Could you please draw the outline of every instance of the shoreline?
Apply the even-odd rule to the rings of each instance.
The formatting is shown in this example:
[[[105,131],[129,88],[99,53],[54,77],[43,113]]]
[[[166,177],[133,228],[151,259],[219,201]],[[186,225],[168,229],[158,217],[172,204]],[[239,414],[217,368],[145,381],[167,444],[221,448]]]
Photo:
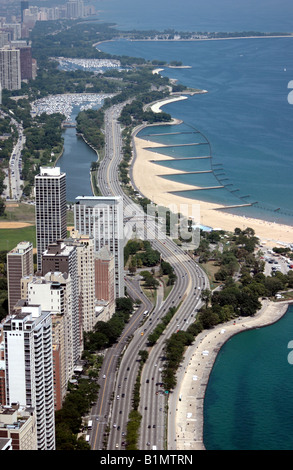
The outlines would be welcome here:
[[[167,207],[175,207],[180,212],[187,216],[192,217],[193,211],[197,205],[197,215],[200,210],[200,220],[196,220],[195,223],[217,229],[215,228],[233,232],[236,227],[243,229],[249,227],[253,228],[257,237],[269,246],[288,244],[293,243],[293,228],[292,226],[246,216],[236,215],[225,212],[226,207],[222,205],[188,198],[183,196],[172,194],[172,192],[191,190],[197,189],[196,186],[171,181],[161,177],[160,175],[184,174],[186,172],[162,167],[154,163],[158,160],[172,160],[172,157],[150,151],[146,148],[159,147],[165,147],[163,145],[137,137],[137,133],[143,128],[148,126],[141,126],[133,132],[134,157],[131,164],[131,177],[133,186],[138,190],[141,195],[150,199],[153,203]],[[183,94],[153,103],[150,107],[155,112],[161,112],[161,107],[169,103],[189,98]],[[178,124],[183,121],[173,119],[171,123],[164,124],[166,125]],[[202,90],[202,93],[207,93],[207,90]]]
[[[205,41],[231,40],[248,39],[260,39],[283,38],[293,38],[293,33],[288,34],[281,35],[277,35],[243,36],[220,37],[208,37],[198,38],[194,37],[184,39],[180,38],[171,39],[163,38],[153,38],[137,39],[125,38],[132,42],[145,42],[143,41],[150,42],[183,42],[196,41],[200,42]],[[102,41],[99,43],[106,42],[108,41]]]
[[[169,449],[190,451],[195,450],[206,450],[203,442],[204,416],[204,403],[205,393],[213,366],[220,350],[229,339],[238,334],[244,331],[260,328],[274,324],[286,314],[290,305],[292,305],[293,301],[274,302],[266,300],[258,313],[252,317],[242,317],[216,327],[210,330],[205,330],[196,337],[193,345],[188,348],[185,354],[184,363],[178,374],[178,384],[172,397],[169,397],[173,405],[168,408],[176,411],[174,416],[169,415],[169,427],[173,426],[176,434],[175,441],[169,444]],[[178,400],[181,394],[181,401]]]
[[[204,439],[204,398],[210,375],[219,352],[225,343],[234,336],[244,331],[267,326],[277,322],[285,315],[293,301],[275,302],[265,300],[261,309],[252,317],[240,317],[236,320],[202,332],[196,337],[192,346],[188,347],[185,353],[183,362],[177,372],[177,385],[173,393],[169,396],[168,425],[168,450],[178,450],[182,451],[205,450]],[[183,173],[177,170],[162,168],[154,163],[157,160],[171,160],[171,157],[149,151],[145,147],[159,147],[160,144],[138,138],[136,134],[143,128],[140,127],[133,132],[134,156],[131,167],[132,184],[143,196],[147,197],[154,203],[168,207],[174,206],[180,208],[180,212],[190,215],[190,206],[198,204],[200,208],[200,219],[198,223],[214,228],[218,227],[228,231],[234,231],[235,227],[243,228],[252,227],[255,231],[255,235],[268,246],[274,246],[293,242],[293,228],[289,226],[243,216],[235,216],[218,209],[225,209],[221,206],[173,195],[169,191],[189,190],[188,185],[172,182],[160,177],[160,173],[168,174]],[[178,96],[152,104],[151,109],[156,112],[161,112],[161,106],[187,97]],[[173,119],[170,125],[180,123],[181,121]]]
[[[184,39],[182,38],[169,39],[165,38],[143,38],[133,39],[129,37],[124,38],[131,42],[183,42],[196,41],[200,42],[205,41],[223,40],[246,39],[259,39],[282,38],[293,38],[293,33],[283,33],[285,34],[273,35],[268,35],[242,36],[220,37],[212,37],[208,38],[208,37],[199,38],[193,37]],[[99,52],[104,52],[97,48],[98,45],[108,42],[113,42],[117,41],[117,38],[109,39],[98,41],[91,46],[96,47]],[[164,34],[159,32],[158,32],[158,34]],[[116,24],[114,27],[118,25]]]

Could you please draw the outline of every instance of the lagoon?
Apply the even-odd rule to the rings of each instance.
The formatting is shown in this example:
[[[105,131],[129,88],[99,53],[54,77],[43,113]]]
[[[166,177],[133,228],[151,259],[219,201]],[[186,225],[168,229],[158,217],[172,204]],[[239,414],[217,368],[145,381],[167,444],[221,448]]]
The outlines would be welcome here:
[[[68,128],[63,131],[64,145],[64,150],[56,165],[60,167],[61,171],[66,173],[66,182],[67,202],[74,203],[77,196],[91,196],[92,194],[90,176],[91,163],[97,161],[98,157],[95,151],[90,146],[86,144],[82,137],[76,135],[76,128]],[[74,107],[71,116],[71,121],[74,121],[79,111],[80,107]]]

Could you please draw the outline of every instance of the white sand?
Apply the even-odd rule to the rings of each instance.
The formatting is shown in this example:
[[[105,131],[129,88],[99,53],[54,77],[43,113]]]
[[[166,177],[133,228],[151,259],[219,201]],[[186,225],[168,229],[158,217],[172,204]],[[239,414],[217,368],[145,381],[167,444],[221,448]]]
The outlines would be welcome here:
[[[162,106],[173,102],[182,100],[187,99],[187,96],[179,95],[181,96],[178,96],[164,100],[154,103],[151,107],[152,111],[156,113],[161,112],[162,112],[161,108]]]

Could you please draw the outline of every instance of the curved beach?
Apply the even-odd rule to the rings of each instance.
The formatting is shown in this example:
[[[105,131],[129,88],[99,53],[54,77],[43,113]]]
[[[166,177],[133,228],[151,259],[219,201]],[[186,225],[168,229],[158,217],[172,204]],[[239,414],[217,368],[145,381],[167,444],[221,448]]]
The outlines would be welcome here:
[[[193,190],[197,188],[192,185],[183,184],[162,178],[160,175],[184,174],[184,171],[180,171],[167,168],[163,168],[155,163],[156,160],[170,160],[170,157],[147,150],[147,147],[159,147],[160,144],[139,138],[134,133],[133,140],[136,155],[132,165],[132,173],[133,183],[141,194],[151,200],[156,204],[168,207],[177,207],[179,212],[187,216],[192,216],[192,206],[197,205],[200,210],[200,219],[196,223],[214,228],[219,228],[228,231],[233,231],[237,227],[243,229],[250,227],[254,229],[256,235],[269,246],[273,246],[277,244],[293,243],[293,230],[292,226],[280,224],[259,219],[236,215],[224,212],[224,206],[192,199],[173,194],[172,192],[184,190]],[[151,108],[155,112],[160,112],[162,106],[171,102],[188,98],[184,95],[181,95],[153,104]],[[179,122],[174,119],[173,124]]]
[[[169,396],[170,404],[169,409],[177,412],[169,412],[168,423],[170,431],[169,435],[173,436],[169,444],[169,449],[190,451],[195,450],[205,450],[203,439],[204,413],[204,401],[205,393],[209,378],[211,372],[218,353],[221,348],[231,337],[248,329],[252,329],[266,326],[277,322],[286,312],[290,302],[273,302],[266,300],[261,309],[255,316],[242,318],[218,326],[210,330],[206,330],[197,336],[194,343],[186,352],[184,362],[178,373],[177,380],[178,385],[173,394]],[[175,430],[172,434],[172,429]]]

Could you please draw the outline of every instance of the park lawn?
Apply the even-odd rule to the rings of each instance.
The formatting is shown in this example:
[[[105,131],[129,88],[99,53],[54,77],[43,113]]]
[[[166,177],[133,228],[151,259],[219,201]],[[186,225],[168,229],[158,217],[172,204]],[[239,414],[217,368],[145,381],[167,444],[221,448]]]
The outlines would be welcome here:
[[[36,227],[34,225],[30,226],[15,229],[17,228],[7,229],[0,229],[0,251],[9,251],[16,247],[19,242],[24,241],[28,241],[32,243],[35,248],[36,244]]]
[[[27,227],[8,229],[0,229],[0,251],[9,251],[16,247],[18,243],[24,241],[28,241],[32,243],[34,248],[36,248],[36,227],[33,225]],[[67,236],[70,237],[70,231],[67,231]]]
[[[16,247],[19,242],[24,241],[28,241],[32,243],[35,248],[36,246],[36,238],[35,215],[35,206],[33,205],[21,203],[7,203],[5,216],[1,217],[0,221],[7,222],[17,222],[32,223],[32,225],[19,228],[0,228],[0,251],[9,251]],[[69,226],[73,226],[74,222],[73,211],[67,210],[67,221]],[[68,230],[68,237],[70,232]]]
[[[201,266],[207,274],[211,287],[212,288],[217,287],[215,286],[219,285],[219,282],[216,281],[214,275],[219,271],[220,267],[221,266],[217,265],[214,261],[209,261],[205,263],[200,264],[202,265]]]

